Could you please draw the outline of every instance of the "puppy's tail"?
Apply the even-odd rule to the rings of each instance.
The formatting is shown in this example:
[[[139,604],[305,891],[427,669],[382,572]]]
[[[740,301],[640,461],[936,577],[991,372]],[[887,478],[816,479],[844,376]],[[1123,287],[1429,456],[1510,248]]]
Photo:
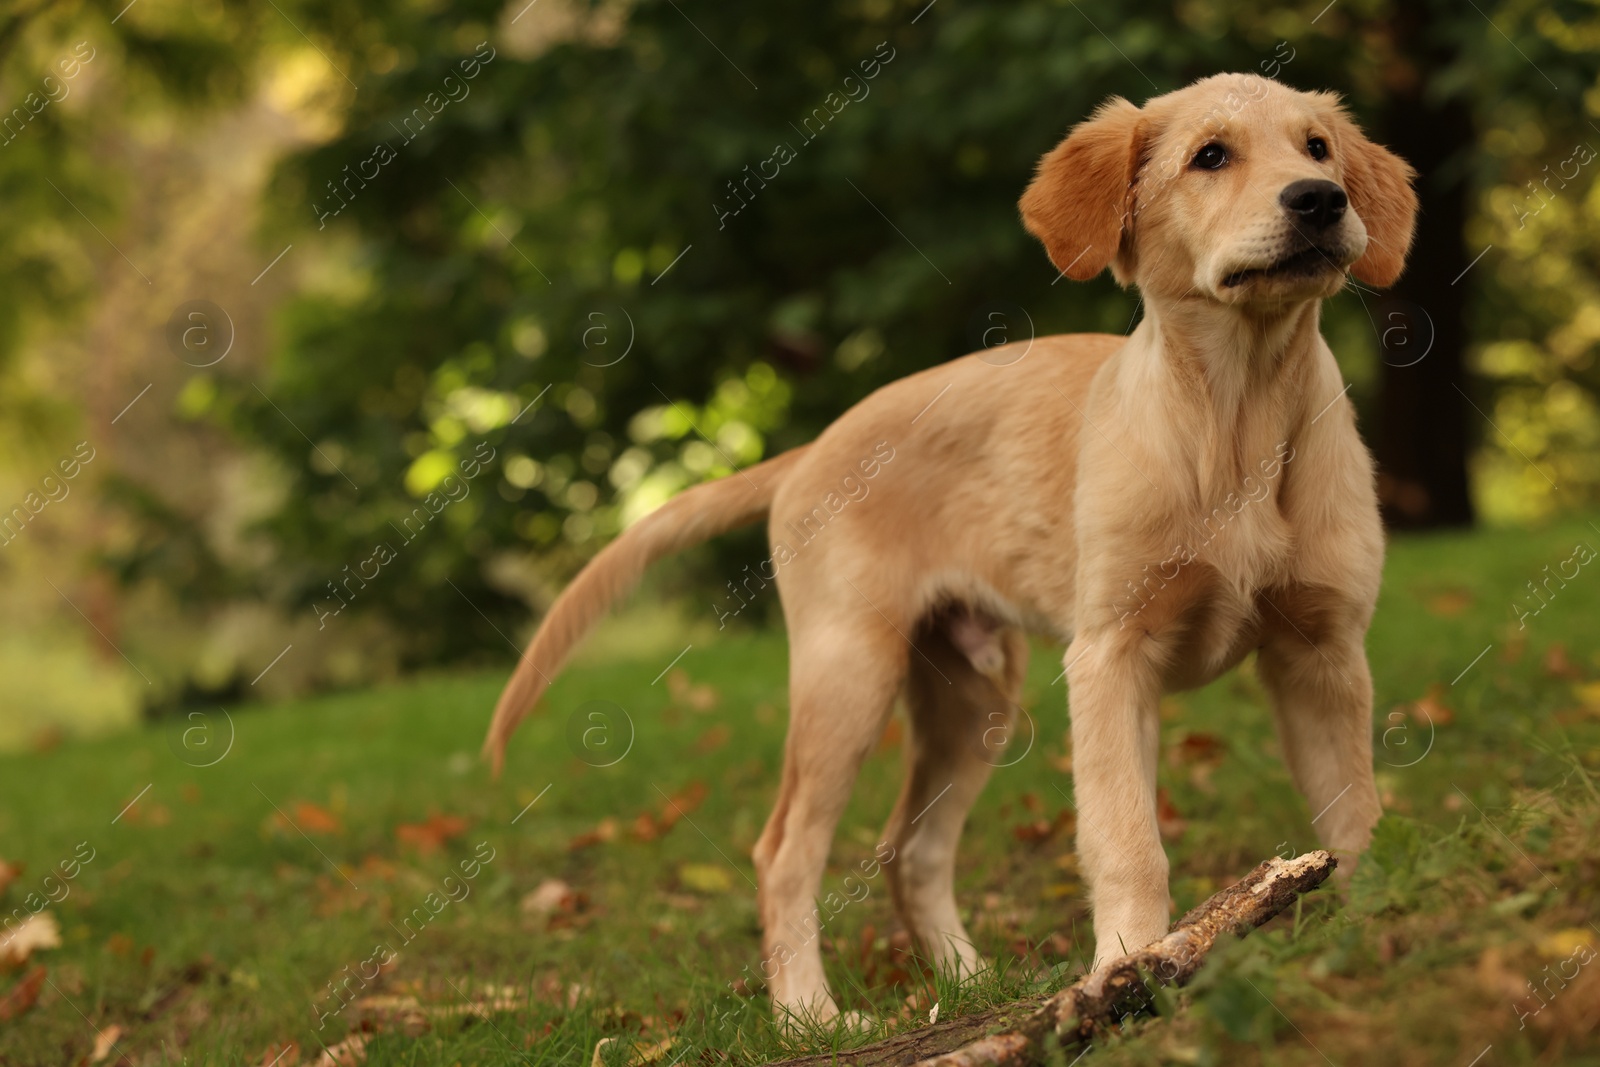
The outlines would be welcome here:
[[[593,558],[554,602],[500,697],[482,750],[497,777],[502,769],[505,747],[513,732],[534,706],[576,647],[615,602],[631,592],[652,562],[761,519],[767,514],[776,491],[807,447],[801,446],[736,474],[689,489],[631,526]]]

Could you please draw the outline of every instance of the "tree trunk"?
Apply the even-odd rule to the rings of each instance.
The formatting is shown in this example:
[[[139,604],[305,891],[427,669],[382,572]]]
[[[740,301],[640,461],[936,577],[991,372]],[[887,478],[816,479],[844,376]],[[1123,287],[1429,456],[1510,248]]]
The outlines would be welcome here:
[[[1381,387],[1379,427],[1375,443],[1383,517],[1390,528],[1413,529],[1470,525],[1475,520],[1467,474],[1469,408],[1464,369],[1469,298],[1482,263],[1472,260],[1482,250],[1463,247],[1469,190],[1466,160],[1474,135],[1472,111],[1463,98],[1428,99],[1424,90],[1452,57],[1424,39],[1428,29],[1425,5],[1403,7],[1387,26],[1389,42],[1400,61],[1387,66],[1380,126],[1385,144],[1415,166],[1421,209],[1407,271],[1386,297],[1366,299],[1380,337]]]

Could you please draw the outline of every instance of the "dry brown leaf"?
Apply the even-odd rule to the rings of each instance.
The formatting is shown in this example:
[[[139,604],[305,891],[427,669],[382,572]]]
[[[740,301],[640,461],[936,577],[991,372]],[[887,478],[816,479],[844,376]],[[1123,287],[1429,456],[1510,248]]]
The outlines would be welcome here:
[[[697,809],[707,796],[709,791],[702,781],[693,781],[677,793],[670,797],[662,806],[659,821],[663,830],[670,829],[680,817],[688,814]]]
[[[715,708],[720,700],[720,695],[716,689],[708,684],[693,685],[688,675],[681,667],[668,674],[667,687],[674,702],[684,704],[696,712],[707,712]]]
[[[568,883],[559,879],[545,879],[536,888],[521,899],[520,908],[523,913],[543,916],[562,910],[572,910],[575,906],[578,895]]]
[[[292,1041],[282,1044],[275,1043],[268,1046],[261,1059],[259,1067],[298,1067],[300,1060],[300,1052],[298,1044]]]
[[[315,1062],[314,1067],[359,1067],[366,1061],[366,1046],[371,1036],[363,1033],[355,1033],[335,1045],[324,1049],[321,1055]]]
[[[731,738],[732,734],[731,728],[725,724],[717,724],[706,730],[696,741],[694,745],[694,751],[698,754],[708,754],[716,751],[726,745]]]
[[[1177,810],[1165,788],[1158,788],[1157,797],[1157,819],[1160,836],[1165,842],[1174,842],[1181,838],[1187,827],[1187,822]]]
[[[291,831],[298,830],[305,833],[337,833],[341,828],[338,819],[326,809],[305,800],[294,804],[292,819],[281,812],[275,813],[272,820],[280,829]]]
[[[61,943],[59,927],[54,916],[46,910],[27,917],[7,935],[0,939],[0,967],[15,968],[25,964],[34,951],[59,947]]]
[[[604,1050],[614,1045],[627,1045],[628,1055],[626,1062],[629,1067],[643,1067],[660,1061],[673,1046],[676,1038],[669,1037],[655,1043],[641,1042],[628,1043],[621,1037],[608,1037],[600,1040],[595,1047],[591,1060],[591,1067],[604,1067],[605,1059]]]
[[[1570,660],[1566,647],[1563,643],[1558,642],[1553,644],[1547,649],[1542,661],[1542,668],[1547,675],[1571,681],[1580,681],[1583,677],[1583,671]]]
[[[1201,732],[1190,732],[1185,735],[1174,749],[1175,756],[1181,763],[1221,763],[1226,751],[1225,746],[1219,737],[1213,734]]]
[[[1445,725],[1453,722],[1454,712],[1443,700],[1448,687],[1441,683],[1433,683],[1423,697],[1415,702],[1414,707],[1423,720],[1438,725]]]
[[[618,830],[618,823],[615,818],[607,817],[600,822],[595,830],[577,835],[568,842],[568,849],[573,851],[603,843],[608,843],[616,838]]]
[[[892,716],[886,724],[878,742],[877,749],[880,753],[890,750],[901,744],[904,731],[901,719],[897,716]]]
[[[90,1056],[90,1063],[99,1063],[108,1058],[123,1033],[123,1028],[119,1025],[114,1024],[97,1031],[93,1049]]]
[[[1039,844],[1049,840],[1064,828],[1070,829],[1074,822],[1073,814],[1069,808],[1060,810],[1052,820],[1040,819],[1014,827],[1012,833],[1017,840],[1031,844]]]
[[[1526,649],[1526,637],[1524,633],[1515,633],[1506,641],[1500,653],[1499,658],[1504,665],[1515,665],[1519,663]]]
[[[1444,591],[1430,597],[1426,603],[1427,610],[1436,617],[1451,618],[1461,615],[1472,607],[1474,600],[1471,591],[1463,588]]]
[[[416,824],[402,824],[396,827],[396,837],[403,844],[408,844],[425,854],[437,851],[448,841],[464,834],[470,826],[466,819],[432,813],[425,822]]]
[[[24,975],[0,1000],[0,1022],[14,1020],[29,1011],[36,1003],[46,979],[46,968],[42,965],[38,965]]]

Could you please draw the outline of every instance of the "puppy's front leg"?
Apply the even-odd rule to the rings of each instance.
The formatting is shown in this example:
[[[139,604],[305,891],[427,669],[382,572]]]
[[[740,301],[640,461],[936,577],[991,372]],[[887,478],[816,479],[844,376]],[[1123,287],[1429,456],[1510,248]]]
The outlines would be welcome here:
[[[1127,951],[1134,951],[1165,935],[1169,925],[1168,862],[1160,840],[1156,814],[1156,777],[1159,742],[1158,708],[1160,681],[1151,637],[1104,629],[1096,634],[1080,634],[1066,653],[1077,819],[1077,845],[1093,908],[1097,963]]]

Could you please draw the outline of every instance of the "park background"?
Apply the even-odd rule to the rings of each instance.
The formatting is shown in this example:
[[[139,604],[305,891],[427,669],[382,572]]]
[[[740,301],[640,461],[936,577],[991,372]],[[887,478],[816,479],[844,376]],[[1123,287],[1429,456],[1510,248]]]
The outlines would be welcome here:
[[[499,679],[562,583],[622,527],[678,491],[811,439],[846,407],[888,381],[998,341],[1072,330],[1129,331],[1139,302],[1109,279],[1063,282],[1018,221],[1015,204],[1037,158],[1110,94],[1141,101],[1216,71],[1253,71],[1301,88],[1338,90],[1368,132],[1416,165],[1422,209],[1410,270],[1385,294],[1352,287],[1326,304],[1324,330],[1351,384],[1405,586],[1385,597],[1393,617],[1456,626],[1512,648],[1542,568],[1573,559],[1600,496],[1600,192],[1600,8],[1584,3],[1345,0],[1276,3],[866,0],[750,7],[693,0],[306,2],[16,0],[0,13],[0,609],[0,741],[16,803],[0,830],[38,829],[39,767],[72,790],[151,738],[161,752],[199,716],[304,716],[348,698],[378,717],[463,677],[434,741],[455,760],[475,748]],[[595,655],[637,665],[639,693],[684,644],[717,651],[718,664],[668,676],[682,708],[734,703],[747,671],[771,676],[748,696],[777,744],[784,695],[776,597],[735,602],[727,585],[763,555],[760,531],[744,531],[661,568],[629,615],[602,634]],[[1527,654],[1552,706],[1591,708],[1596,647],[1581,588],[1548,609],[1565,632]],[[1391,700],[1415,701],[1466,664],[1483,641],[1389,629]],[[551,728],[582,697],[617,699],[604,685],[576,682]],[[1040,688],[1056,738],[1062,693]]]

